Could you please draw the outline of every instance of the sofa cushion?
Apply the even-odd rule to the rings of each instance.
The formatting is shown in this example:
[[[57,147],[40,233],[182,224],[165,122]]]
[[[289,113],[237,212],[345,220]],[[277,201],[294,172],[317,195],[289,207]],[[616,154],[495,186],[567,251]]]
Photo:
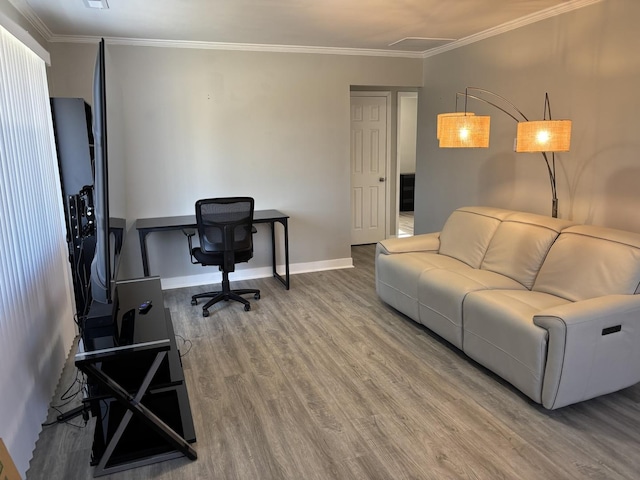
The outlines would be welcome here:
[[[444,269],[440,268],[424,271],[418,280],[419,322],[427,327],[459,348],[462,348],[462,326],[463,318],[462,311],[464,299],[470,292],[489,289],[525,289],[520,283],[508,277],[489,271],[469,268],[456,270]]]
[[[501,222],[492,238],[480,268],[507,276],[523,285],[528,289],[531,289],[541,266],[551,246],[562,230],[575,223],[571,221],[527,213],[514,213]]]
[[[502,219],[507,217],[512,211],[488,207],[464,207],[453,212],[447,220],[440,234],[440,246],[439,253],[455,258],[474,268],[479,268],[485,254],[490,241]]]
[[[569,303],[566,299],[543,293],[526,290],[485,290],[470,293],[465,300],[463,308],[464,323],[463,328],[463,349],[465,353],[512,384],[536,402],[541,403],[544,374],[546,364],[548,331],[534,324],[533,316],[543,309]]]
[[[579,225],[564,229],[551,248],[541,268],[532,290],[559,296],[574,301],[614,294],[635,294],[640,283],[640,234],[593,226]]]
[[[416,252],[389,255],[381,254],[376,257],[376,290],[381,299],[393,307],[417,321],[418,317],[418,295],[419,277],[423,272],[434,268],[461,269],[471,269],[468,265],[453,258],[435,253]]]

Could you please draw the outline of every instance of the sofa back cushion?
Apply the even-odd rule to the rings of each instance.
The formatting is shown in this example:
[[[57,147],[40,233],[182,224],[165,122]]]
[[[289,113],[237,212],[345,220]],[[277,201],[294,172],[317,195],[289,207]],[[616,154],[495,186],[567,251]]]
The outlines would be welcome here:
[[[574,224],[576,222],[538,215],[518,212],[511,215],[501,222],[492,238],[480,268],[504,275],[522,284],[528,289],[532,288],[541,266],[552,245],[562,230]]]
[[[456,210],[449,216],[440,234],[440,244],[439,253],[455,258],[474,268],[479,268],[483,259],[490,241],[502,220],[512,213],[511,211],[488,207],[464,207]]]
[[[541,268],[532,290],[548,293],[574,301],[614,294],[637,294],[640,283],[640,234],[594,226],[578,225],[563,230],[551,248]]]

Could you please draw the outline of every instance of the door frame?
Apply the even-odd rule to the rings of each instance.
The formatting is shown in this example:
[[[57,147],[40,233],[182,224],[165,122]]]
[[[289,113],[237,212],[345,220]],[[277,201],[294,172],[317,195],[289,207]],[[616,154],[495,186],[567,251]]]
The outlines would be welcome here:
[[[402,106],[401,98],[416,98],[416,102],[418,99],[418,91],[402,90],[397,92],[397,103],[396,150],[396,176],[395,180],[396,184],[396,208],[394,213],[395,215],[395,232],[393,232],[393,236],[397,236],[399,227],[400,197],[401,192],[400,189],[400,163],[401,143],[398,139],[402,128],[401,121],[402,117],[401,104]],[[416,149],[417,147],[417,136],[416,138]],[[414,207],[414,218],[415,216],[415,205]],[[417,117],[416,119],[416,128],[417,126]],[[416,164],[417,162],[417,154],[416,156]],[[415,201],[415,193],[414,195],[414,203]]]
[[[351,97],[386,97],[386,147],[385,178],[385,216],[384,237],[385,239],[390,237],[391,200],[390,183],[391,159],[391,126],[392,114],[391,116],[392,102],[391,91],[352,91],[350,93],[350,112],[351,110]],[[351,113],[350,115],[350,126],[351,124]],[[351,189],[351,179],[350,181],[350,191]],[[350,209],[354,206],[350,204]],[[351,162],[350,157],[348,162]],[[348,196],[351,200],[351,195]],[[398,181],[399,183],[399,174]]]

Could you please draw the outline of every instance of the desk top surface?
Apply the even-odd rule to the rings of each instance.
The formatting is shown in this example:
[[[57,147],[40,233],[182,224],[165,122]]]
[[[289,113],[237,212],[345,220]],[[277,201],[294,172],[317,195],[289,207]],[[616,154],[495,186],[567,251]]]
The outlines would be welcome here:
[[[179,229],[180,228],[195,228],[197,225],[195,214],[189,215],[164,217],[146,218],[137,219],[135,225],[137,230]],[[281,220],[288,219],[289,216],[275,209],[270,209],[266,210],[255,210],[254,213],[253,223],[264,223],[276,220]]]

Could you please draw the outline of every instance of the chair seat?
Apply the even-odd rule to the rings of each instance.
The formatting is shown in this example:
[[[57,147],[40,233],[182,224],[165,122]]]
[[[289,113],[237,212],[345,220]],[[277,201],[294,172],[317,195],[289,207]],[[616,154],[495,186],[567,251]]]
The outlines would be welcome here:
[[[205,266],[217,265],[218,266],[222,265],[224,261],[224,252],[216,253],[218,252],[212,253],[203,252],[199,246],[192,249],[192,256],[200,263]],[[253,254],[252,250],[246,250],[244,251],[238,251],[234,252],[234,258],[236,263],[247,262],[251,259]]]

